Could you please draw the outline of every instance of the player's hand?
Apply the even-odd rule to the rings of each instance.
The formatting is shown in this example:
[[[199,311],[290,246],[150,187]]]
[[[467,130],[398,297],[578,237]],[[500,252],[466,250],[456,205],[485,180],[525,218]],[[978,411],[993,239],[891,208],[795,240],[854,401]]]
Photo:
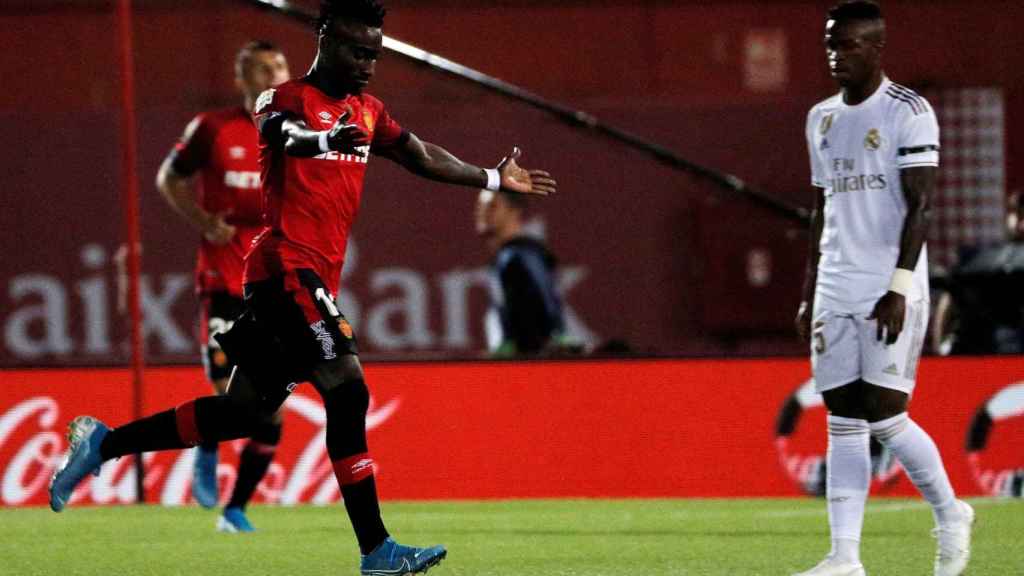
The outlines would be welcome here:
[[[338,119],[328,133],[327,141],[329,149],[346,154],[350,154],[363,157],[367,154],[359,148],[369,145],[369,139],[367,134],[355,124],[351,124],[347,122],[351,115],[351,111],[345,111]]]
[[[225,213],[218,213],[211,216],[203,233],[205,239],[209,242],[218,246],[227,244],[234,236],[236,232],[236,227],[225,222]]]
[[[877,341],[883,341],[883,336],[886,345],[894,344],[903,328],[906,304],[904,295],[895,292],[889,291],[878,300],[868,319],[875,319],[877,323],[876,332]]]
[[[548,172],[541,170],[528,170],[518,166],[515,160],[521,156],[521,150],[517,147],[513,147],[512,153],[501,161],[497,168],[500,175],[502,189],[504,190],[526,194],[548,195],[556,192],[558,185]]]
[[[795,321],[795,325],[796,331],[800,339],[805,342],[809,341],[811,333],[811,324],[812,308],[807,301],[802,301],[799,306]]]

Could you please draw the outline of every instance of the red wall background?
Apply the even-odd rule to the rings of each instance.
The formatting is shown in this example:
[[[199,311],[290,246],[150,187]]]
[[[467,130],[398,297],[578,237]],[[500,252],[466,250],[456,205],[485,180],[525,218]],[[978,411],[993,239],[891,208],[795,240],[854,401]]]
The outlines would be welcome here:
[[[656,361],[417,364],[369,364],[366,371],[373,398],[369,419],[369,441],[384,499],[432,499],[568,497],[751,497],[800,495],[797,483],[786,473],[775,445],[775,421],[785,400],[808,376],[807,362],[795,360],[666,360]],[[46,502],[46,484],[66,444],[63,435],[68,420],[86,412],[115,425],[131,419],[130,373],[119,369],[0,371],[0,497],[5,505],[40,505]],[[964,443],[973,414],[991,395],[1018,381],[1024,373],[1024,361],[1014,358],[924,359],[911,414],[938,443],[955,489],[968,496],[984,493],[969,465]],[[259,499],[278,502],[331,502],[338,496],[323,444],[323,413],[313,391],[303,385],[287,403],[284,437],[271,474],[261,487]],[[197,368],[167,368],[147,370],[146,413],[152,413],[207,391]],[[187,503],[191,461],[189,452],[165,452],[149,460],[149,500],[171,504]],[[981,470],[1020,469],[1024,420],[1018,415],[996,422],[986,449],[979,454]],[[133,494],[130,458],[106,464],[100,477],[84,484],[75,497],[86,503],[130,502]],[[825,453],[824,409],[815,407],[802,414],[786,455],[800,461]],[[222,492],[229,492],[240,443],[222,446]],[[902,472],[887,484],[875,484],[875,494],[910,495],[915,491]]]
[[[560,179],[560,194],[539,206],[552,245],[565,265],[581,273],[566,299],[598,341],[621,337],[643,353],[723,354],[802,353],[788,332],[799,288],[806,242],[799,227],[606,140],[562,126],[549,117],[387,55],[372,88],[407,127],[479,164],[495,163],[515,143],[525,148],[524,164],[547,167]],[[590,112],[611,123],[660,142],[698,162],[730,172],[794,204],[809,204],[802,128],[807,108],[833,91],[821,49],[823,14],[831,1],[518,1],[394,0],[385,33]],[[3,186],[2,245],[12,247],[0,263],[0,320],[8,334],[14,314],[42,303],[38,293],[15,290],[15,279],[49,277],[64,291],[65,303],[28,314],[33,338],[63,329],[68,341],[35,354],[0,345],[0,365],[117,363],[123,361],[124,322],[116,313],[111,256],[120,242],[118,195],[118,79],[112,3],[93,1],[13,0],[0,7],[0,66],[7,72],[0,96],[0,121],[14,137],[0,140]],[[310,31],[232,0],[191,1],[153,0],[135,3],[144,265],[153,293],[169,295],[168,317],[182,333],[189,331],[195,309],[187,289],[174,295],[168,287],[190,272],[196,236],[157,197],[151,183],[159,162],[191,116],[199,110],[236,103],[230,68],[236,48],[252,37],[270,38],[283,46],[297,75],[307,67],[315,49]],[[380,326],[357,326],[369,354],[433,353],[467,355],[483,347],[479,316],[487,295],[477,286],[468,295],[466,335],[458,333],[441,287],[447,273],[476,270],[488,257],[471,230],[473,195],[416,180],[381,161],[373,165],[356,237],[361,259],[345,284],[341,308],[358,319],[409,295],[400,285],[379,284],[379,270],[411,270],[421,283],[424,313],[413,320],[400,309],[381,313]],[[886,68],[892,77],[917,89],[995,85],[1005,91],[1008,189],[1021,189],[1020,134],[1024,134],[1024,76],[1013,55],[1024,52],[1021,3],[885,0],[890,34]],[[744,81],[750,37],[784,38],[784,81],[774,90],[754,90]],[[160,362],[194,362],[195,351],[150,335],[150,358]],[[747,259],[754,248],[770,253],[770,282],[757,288],[747,283]],[[98,276],[106,283],[103,310],[82,305],[80,284]],[[99,315],[108,326],[110,346],[90,345],[86,335]],[[81,251],[88,243],[100,249],[90,257]]]

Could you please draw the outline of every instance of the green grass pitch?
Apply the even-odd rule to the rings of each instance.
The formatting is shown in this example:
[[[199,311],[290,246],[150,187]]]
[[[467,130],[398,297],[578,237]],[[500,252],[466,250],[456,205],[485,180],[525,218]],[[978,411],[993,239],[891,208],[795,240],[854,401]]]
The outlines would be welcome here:
[[[531,576],[786,575],[817,563],[829,548],[824,501],[811,499],[742,500],[595,500],[585,499],[471,502],[386,502],[383,507],[389,528],[400,542],[419,545],[442,543],[448,547],[449,558],[431,571],[431,576],[527,575]],[[245,536],[214,533],[215,513],[194,507],[170,508],[143,506],[69,509],[60,514],[40,509],[0,509],[0,574],[23,576],[229,576],[358,575],[358,555],[342,505],[323,507],[252,507],[250,517],[259,532]],[[930,535],[931,513],[919,500],[875,499],[868,504],[862,552],[867,572],[873,575],[930,576],[934,542]],[[1024,576],[1024,500],[972,500],[978,514],[969,576]]]

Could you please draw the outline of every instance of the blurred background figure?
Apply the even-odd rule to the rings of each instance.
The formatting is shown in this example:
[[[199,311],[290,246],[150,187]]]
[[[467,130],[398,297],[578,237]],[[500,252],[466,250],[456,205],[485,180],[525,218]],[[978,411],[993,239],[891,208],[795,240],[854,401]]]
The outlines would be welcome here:
[[[268,41],[251,41],[241,48],[235,59],[235,85],[243,98],[240,105],[201,113],[189,123],[179,141],[166,156],[157,174],[157,188],[168,204],[201,234],[195,273],[195,290],[200,299],[199,340],[205,372],[218,395],[225,395],[233,366],[213,336],[230,328],[234,320],[244,310],[242,282],[244,257],[258,233],[263,230],[263,196],[260,185],[259,137],[252,119],[253,106],[262,92],[289,79],[288,65],[281,49]],[[217,530],[231,533],[253,531],[244,511],[256,487],[268,469],[281,437],[281,414],[277,413],[258,427],[241,454],[238,473],[232,495],[217,525]],[[205,442],[196,448],[192,493],[198,503],[207,509],[216,506],[218,499],[217,474],[218,442]]]
[[[539,236],[527,232],[525,218],[528,200],[525,196],[481,190],[477,198],[476,213],[476,231],[485,241],[489,250],[493,255],[490,266],[490,305],[485,318],[485,328],[489,352],[495,357],[507,357],[568,352],[573,348],[566,337],[562,302],[556,287],[556,258]]]
[[[960,246],[957,260],[948,273],[935,279],[935,302],[929,336],[932,352],[940,355],[963,354],[1024,354],[1024,274],[1024,222],[1021,218],[1021,204],[1018,191],[1007,194],[1004,241]]]

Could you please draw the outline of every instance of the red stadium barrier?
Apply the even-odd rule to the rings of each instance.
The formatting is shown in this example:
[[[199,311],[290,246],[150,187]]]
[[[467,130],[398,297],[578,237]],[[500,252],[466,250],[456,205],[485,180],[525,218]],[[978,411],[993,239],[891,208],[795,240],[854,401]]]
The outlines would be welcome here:
[[[777,416],[790,394],[806,380],[809,370],[806,360],[786,360],[667,360],[369,365],[365,371],[374,396],[369,419],[371,452],[380,466],[377,472],[382,497],[389,499],[572,497],[707,497],[794,496],[803,492],[793,479],[824,450],[823,410],[809,402],[785,441],[786,453],[781,458],[774,433]],[[114,425],[131,417],[130,371],[122,369],[0,371],[0,501],[8,507],[46,503],[46,484],[65,446],[64,427],[75,414],[91,413]],[[1005,470],[1022,467],[1024,409],[1003,406],[983,448],[968,455],[963,445],[974,414],[990,398],[1024,375],[1024,358],[925,359],[920,371],[920,387],[910,411],[940,445],[956,489],[966,495],[993,491],[993,481],[1006,476]],[[270,474],[259,490],[256,500],[286,503],[336,501],[338,494],[323,444],[324,414],[314,391],[305,384],[288,401],[284,439]],[[173,505],[189,502],[190,452],[149,454],[146,483],[149,501]],[[147,412],[163,409],[207,390],[198,368],[148,369]],[[130,458],[106,464],[100,477],[88,479],[74,496],[78,503],[106,504],[132,502],[134,481]],[[240,442],[222,447],[221,490],[230,490]],[[913,494],[913,488],[901,472],[881,475],[878,490],[891,494]]]

